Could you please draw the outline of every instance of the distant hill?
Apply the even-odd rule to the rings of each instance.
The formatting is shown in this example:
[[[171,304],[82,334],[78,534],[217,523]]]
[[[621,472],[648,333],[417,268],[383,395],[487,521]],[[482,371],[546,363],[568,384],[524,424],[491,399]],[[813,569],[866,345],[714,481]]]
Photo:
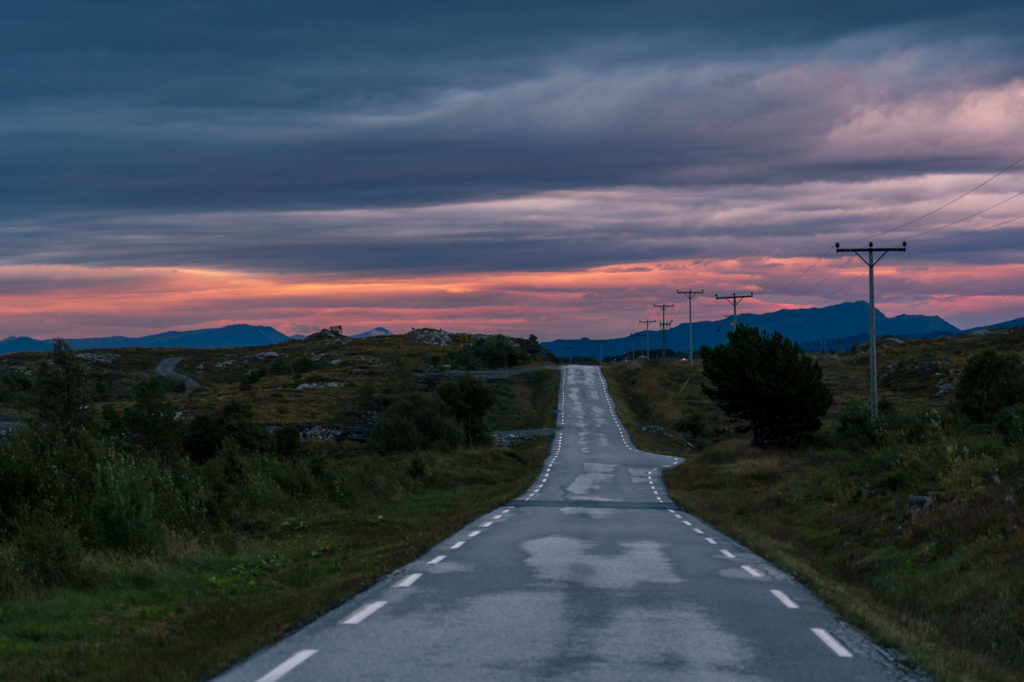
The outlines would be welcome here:
[[[96,338],[64,339],[73,349],[105,349],[134,347],[155,348],[227,348],[271,345],[290,339],[270,326],[258,326],[243,324],[237,324],[219,328],[184,331],[172,331],[141,337],[126,337],[120,336]],[[29,351],[45,351],[52,348],[52,341],[13,336],[0,341],[0,354]]]
[[[381,336],[389,336],[393,334],[388,329],[381,327],[377,327],[367,331],[353,336],[352,338],[365,338]]]
[[[821,308],[787,309],[765,314],[742,314],[737,317],[739,323],[758,327],[763,330],[778,331],[808,350],[844,350],[867,340],[869,303],[860,300]],[[937,316],[901,315],[889,318],[876,309],[876,332],[879,337],[889,335],[907,338],[915,338],[958,335],[961,330]],[[645,350],[645,334],[642,330],[632,339],[628,336],[600,341],[586,338],[542,342],[544,347],[561,357],[573,355],[598,357],[599,353],[606,357],[627,354],[635,348],[638,352]],[[694,322],[693,329],[695,352],[703,345],[711,346],[726,343],[732,320],[729,316],[717,321]],[[688,350],[688,324],[684,321],[680,323],[676,314],[677,324],[666,332],[665,346],[680,353]],[[661,332],[652,328],[649,340],[652,355],[661,348]]]
[[[976,332],[985,329],[997,327],[998,328],[1012,328],[1024,326],[1024,317],[1016,318],[1016,319],[969,329],[965,332]]]

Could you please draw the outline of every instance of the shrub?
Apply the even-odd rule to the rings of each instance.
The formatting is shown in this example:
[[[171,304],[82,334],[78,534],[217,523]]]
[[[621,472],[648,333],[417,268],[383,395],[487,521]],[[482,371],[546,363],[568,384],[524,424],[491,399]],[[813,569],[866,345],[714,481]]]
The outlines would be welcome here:
[[[968,360],[963,373],[957,383],[954,396],[955,407],[976,422],[991,422],[1001,409],[1012,405],[1024,399],[1024,369],[1018,356],[1011,352],[998,352],[993,349],[985,349],[971,356]]]
[[[268,431],[254,421],[251,406],[237,401],[231,401],[215,413],[208,415],[197,415],[188,426],[185,437],[185,448],[188,455],[194,462],[201,465],[213,458],[227,439],[232,439],[246,452],[270,452],[274,446]]]
[[[840,441],[839,445],[850,450],[856,450],[868,447],[876,443],[879,437],[878,425],[872,417],[870,406],[866,401],[854,400],[845,404],[839,415],[836,433]]]
[[[728,345],[701,348],[705,376],[713,383],[702,387],[704,392],[730,415],[751,420],[754,445],[761,446],[772,440],[820,429],[820,419],[832,404],[832,392],[822,380],[822,369],[816,361],[802,353],[797,345],[777,331],[771,334],[746,325],[740,325],[728,334]]]
[[[175,419],[175,409],[167,397],[162,384],[157,378],[142,381],[134,390],[135,403],[125,409],[121,421],[123,428],[127,431],[132,442],[144,451],[151,452],[157,451],[171,453],[178,451],[180,437],[179,426]]]
[[[41,511],[30,514],[19,526],[14,540],[15,554],[23,576],[31,583],[39,587],[61,587],[78,582],[82,576],[83,547],[78,534],[77,525],[62,517]]]
[[[388,453],[407,452],[423,448],[437,448],[448,449],[462,445],[464,436],[460,425],[451,415],[443,401],[434,393],[413,392],[402,396],[389,407],[371,432],[370,443],[375,450]]]
[[[301,432],[298,426],[294,424],[288,424],[281,427],[274,432],[275,449],[279,456],[288,457],[292,457],[298,453],[301,445]]]
[[[995,424],[997,431],[1001,434],[1008,445],[1024,445],[1024,404],[1017,404],[1000,410],[995,419]]]
[[[527,352],[511,339],[503,335],[494,335],[476,338],[472,344],[466,344],[452,357],[455,365],[469,369],[496,369],[512,367],[529,362],[531,358]]]
[[[155,490],[159,486],[152,462],[136,460],[121,454],[110,454],[97,463],[90,522],[90,537],[97,545],[111,549],[121,549],[143,554],[154,548],[162,529],[157,517]]]
[[[311,371],[315,368],[315,364],[311,358],[303,356],[297,359],[292,364],[292,370],[294,374],[299,375]]]
[[[490,440],[484,422],[484,416],[496,400],[488,383],[466,371],[456,379],[443,381],[436,390],[438,394],[461,424],[466,438],[470,445],[486,443]]]
[[[30,390],[32,386],[32,380],[20,372],[14,371],[9,371],[0,373],[0,401],[5,402],[20,402],[30,397]]]

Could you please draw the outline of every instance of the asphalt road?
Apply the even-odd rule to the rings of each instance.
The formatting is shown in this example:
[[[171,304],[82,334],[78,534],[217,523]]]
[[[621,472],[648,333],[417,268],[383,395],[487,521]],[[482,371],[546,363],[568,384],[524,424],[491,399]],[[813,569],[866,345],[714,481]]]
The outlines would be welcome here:
[[[835,616],[789,576],[668,500],[659,472],[680,460],[635,450],[616,416],[603,378],[596,367],[573,366],[563,370],[558,429],[543,474],[524,496],[478,519],[413,562],[310,625],[249,658],[217,679],[229,682],[324,680],[783,680],[924,680],[902,667],[893,655]]]

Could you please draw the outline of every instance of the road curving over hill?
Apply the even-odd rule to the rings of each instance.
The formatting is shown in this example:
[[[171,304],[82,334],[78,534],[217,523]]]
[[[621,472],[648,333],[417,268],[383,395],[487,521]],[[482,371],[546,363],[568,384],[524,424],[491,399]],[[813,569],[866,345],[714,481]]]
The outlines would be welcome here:
[[[217,678],[225,682],[325,680],[773,680],[920,680],[926,678],[900,665],[898,657],[835,616],[788,575],[677,506],[667,497],[659,472],[681,460],[636,450],[616,414],[604,380],[597,367],[571,366],[563,369],[557,429],[542,474],[524,495],[478,519],[413,562],[299,631],[249,658]]]
[[[180,357],[170,357],[160,360],[155,370],[158,375],[170,377],[182,381],[187,389],[196,388],[200,387],[200,383],[191,377],[181,374],[176,371],[176,366],[184,358]]]

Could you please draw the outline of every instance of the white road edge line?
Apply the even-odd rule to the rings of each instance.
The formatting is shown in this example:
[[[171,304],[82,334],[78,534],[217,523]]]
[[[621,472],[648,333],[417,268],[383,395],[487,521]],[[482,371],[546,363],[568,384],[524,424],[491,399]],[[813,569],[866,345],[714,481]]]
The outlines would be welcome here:
[[[446,555],[440,555],[427,562],[428,565],[435,565],[441,563],[446,557]]]
[[[757,570],[751,567],[746,565],[742,565],[741,568],[746,572],[752,576],[757,578],[764,577],[764,574]]]
[[[414,573],[409,575],[399,582],[393,586],[396,588],[404,588],[409,587],[415,583],[423,574],[421,573]]]
[[[844,658],[852,658],[853,654],[835,639],[832,635],[822,628],[811,628],[812,632],[827,646],[838,656]]]
[[[358,610],[342,621],[342,624],[349,625],[355,625],[362,622],[374,613],[386,605],[387,601],[377,601],[366,605]]]
[[[275,682],[281,678],[293,669],[318,652],[318,650],[301,650],[257,680],[257,682]]]
[[[786,607],[790,609],[798,609],[799,607],[793,600],[780,590],[773,589],[769,591]]]

